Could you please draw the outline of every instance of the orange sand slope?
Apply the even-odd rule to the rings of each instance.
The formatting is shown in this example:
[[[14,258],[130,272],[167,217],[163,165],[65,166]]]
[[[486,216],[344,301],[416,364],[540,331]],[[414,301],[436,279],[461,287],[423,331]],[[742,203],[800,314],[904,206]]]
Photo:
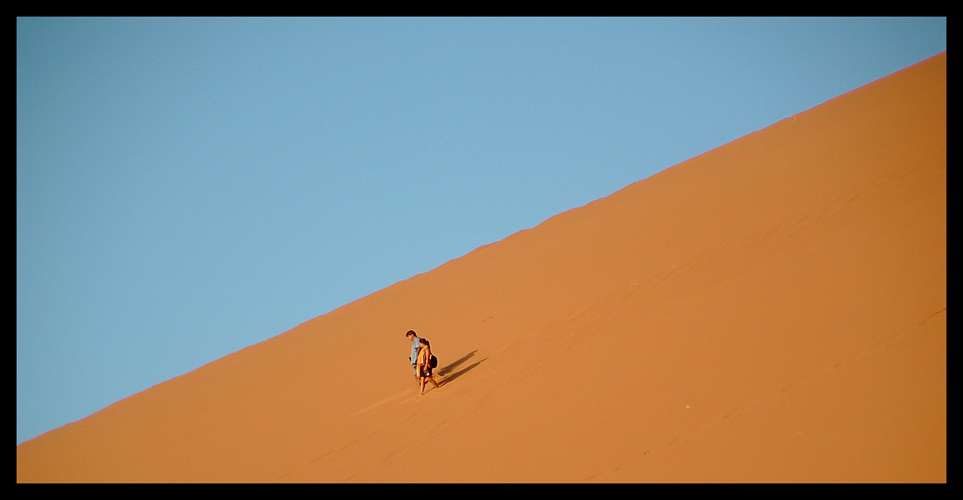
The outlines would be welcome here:
[[[946,482],[946,57],[944,53],[678,165],[608,196],[387,288],[20,445],[17,449],[18,482]],[[420,397],[407,360],[409,327],[428,338],[440,360],[440,386]]]

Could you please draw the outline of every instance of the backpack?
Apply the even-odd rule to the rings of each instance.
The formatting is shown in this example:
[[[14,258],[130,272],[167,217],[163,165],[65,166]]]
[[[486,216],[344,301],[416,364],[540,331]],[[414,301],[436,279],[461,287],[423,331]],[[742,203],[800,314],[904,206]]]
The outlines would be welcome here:
[[[438,361],[436,356],[432,354],[429,360],[429,365],[432,369],[437,367],[437,363]]]

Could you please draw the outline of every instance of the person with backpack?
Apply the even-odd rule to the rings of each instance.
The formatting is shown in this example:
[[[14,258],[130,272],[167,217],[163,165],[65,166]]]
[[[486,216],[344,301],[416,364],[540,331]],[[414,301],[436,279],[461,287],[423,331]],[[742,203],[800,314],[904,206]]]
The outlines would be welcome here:
[[[428,381],[432,383],[435,388],[440,388],[439,384],[434,380],[432,372],[433,368],[437,365],[437,358],[431,352],[430,345],[427,339],[421,338],[419,340],[421,347],[417,357],[417,365],[420,377],[421,385],[421,390],[420,394],[423,395]]]

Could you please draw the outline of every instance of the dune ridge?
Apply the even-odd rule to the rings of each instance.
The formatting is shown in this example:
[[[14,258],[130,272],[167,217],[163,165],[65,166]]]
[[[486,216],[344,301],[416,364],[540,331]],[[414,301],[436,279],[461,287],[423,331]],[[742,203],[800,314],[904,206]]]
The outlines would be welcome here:
[[[17,482],[946,482],[946,61],[944,52],[543,222],[299,325],[295,328],[144,391],[17,446]],[[439,359],[441,387],[420,396],[408,364],[408,328],[428,338]]]

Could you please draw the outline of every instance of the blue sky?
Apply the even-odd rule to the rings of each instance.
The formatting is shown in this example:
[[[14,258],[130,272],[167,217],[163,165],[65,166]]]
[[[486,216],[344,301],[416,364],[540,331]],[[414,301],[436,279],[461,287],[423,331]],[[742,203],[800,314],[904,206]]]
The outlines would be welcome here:
[[[287,330],[348,303],[589,202],[674,165],[946,50],[946,18],[17,18],[17,443],[84,417],[119,400]]]

